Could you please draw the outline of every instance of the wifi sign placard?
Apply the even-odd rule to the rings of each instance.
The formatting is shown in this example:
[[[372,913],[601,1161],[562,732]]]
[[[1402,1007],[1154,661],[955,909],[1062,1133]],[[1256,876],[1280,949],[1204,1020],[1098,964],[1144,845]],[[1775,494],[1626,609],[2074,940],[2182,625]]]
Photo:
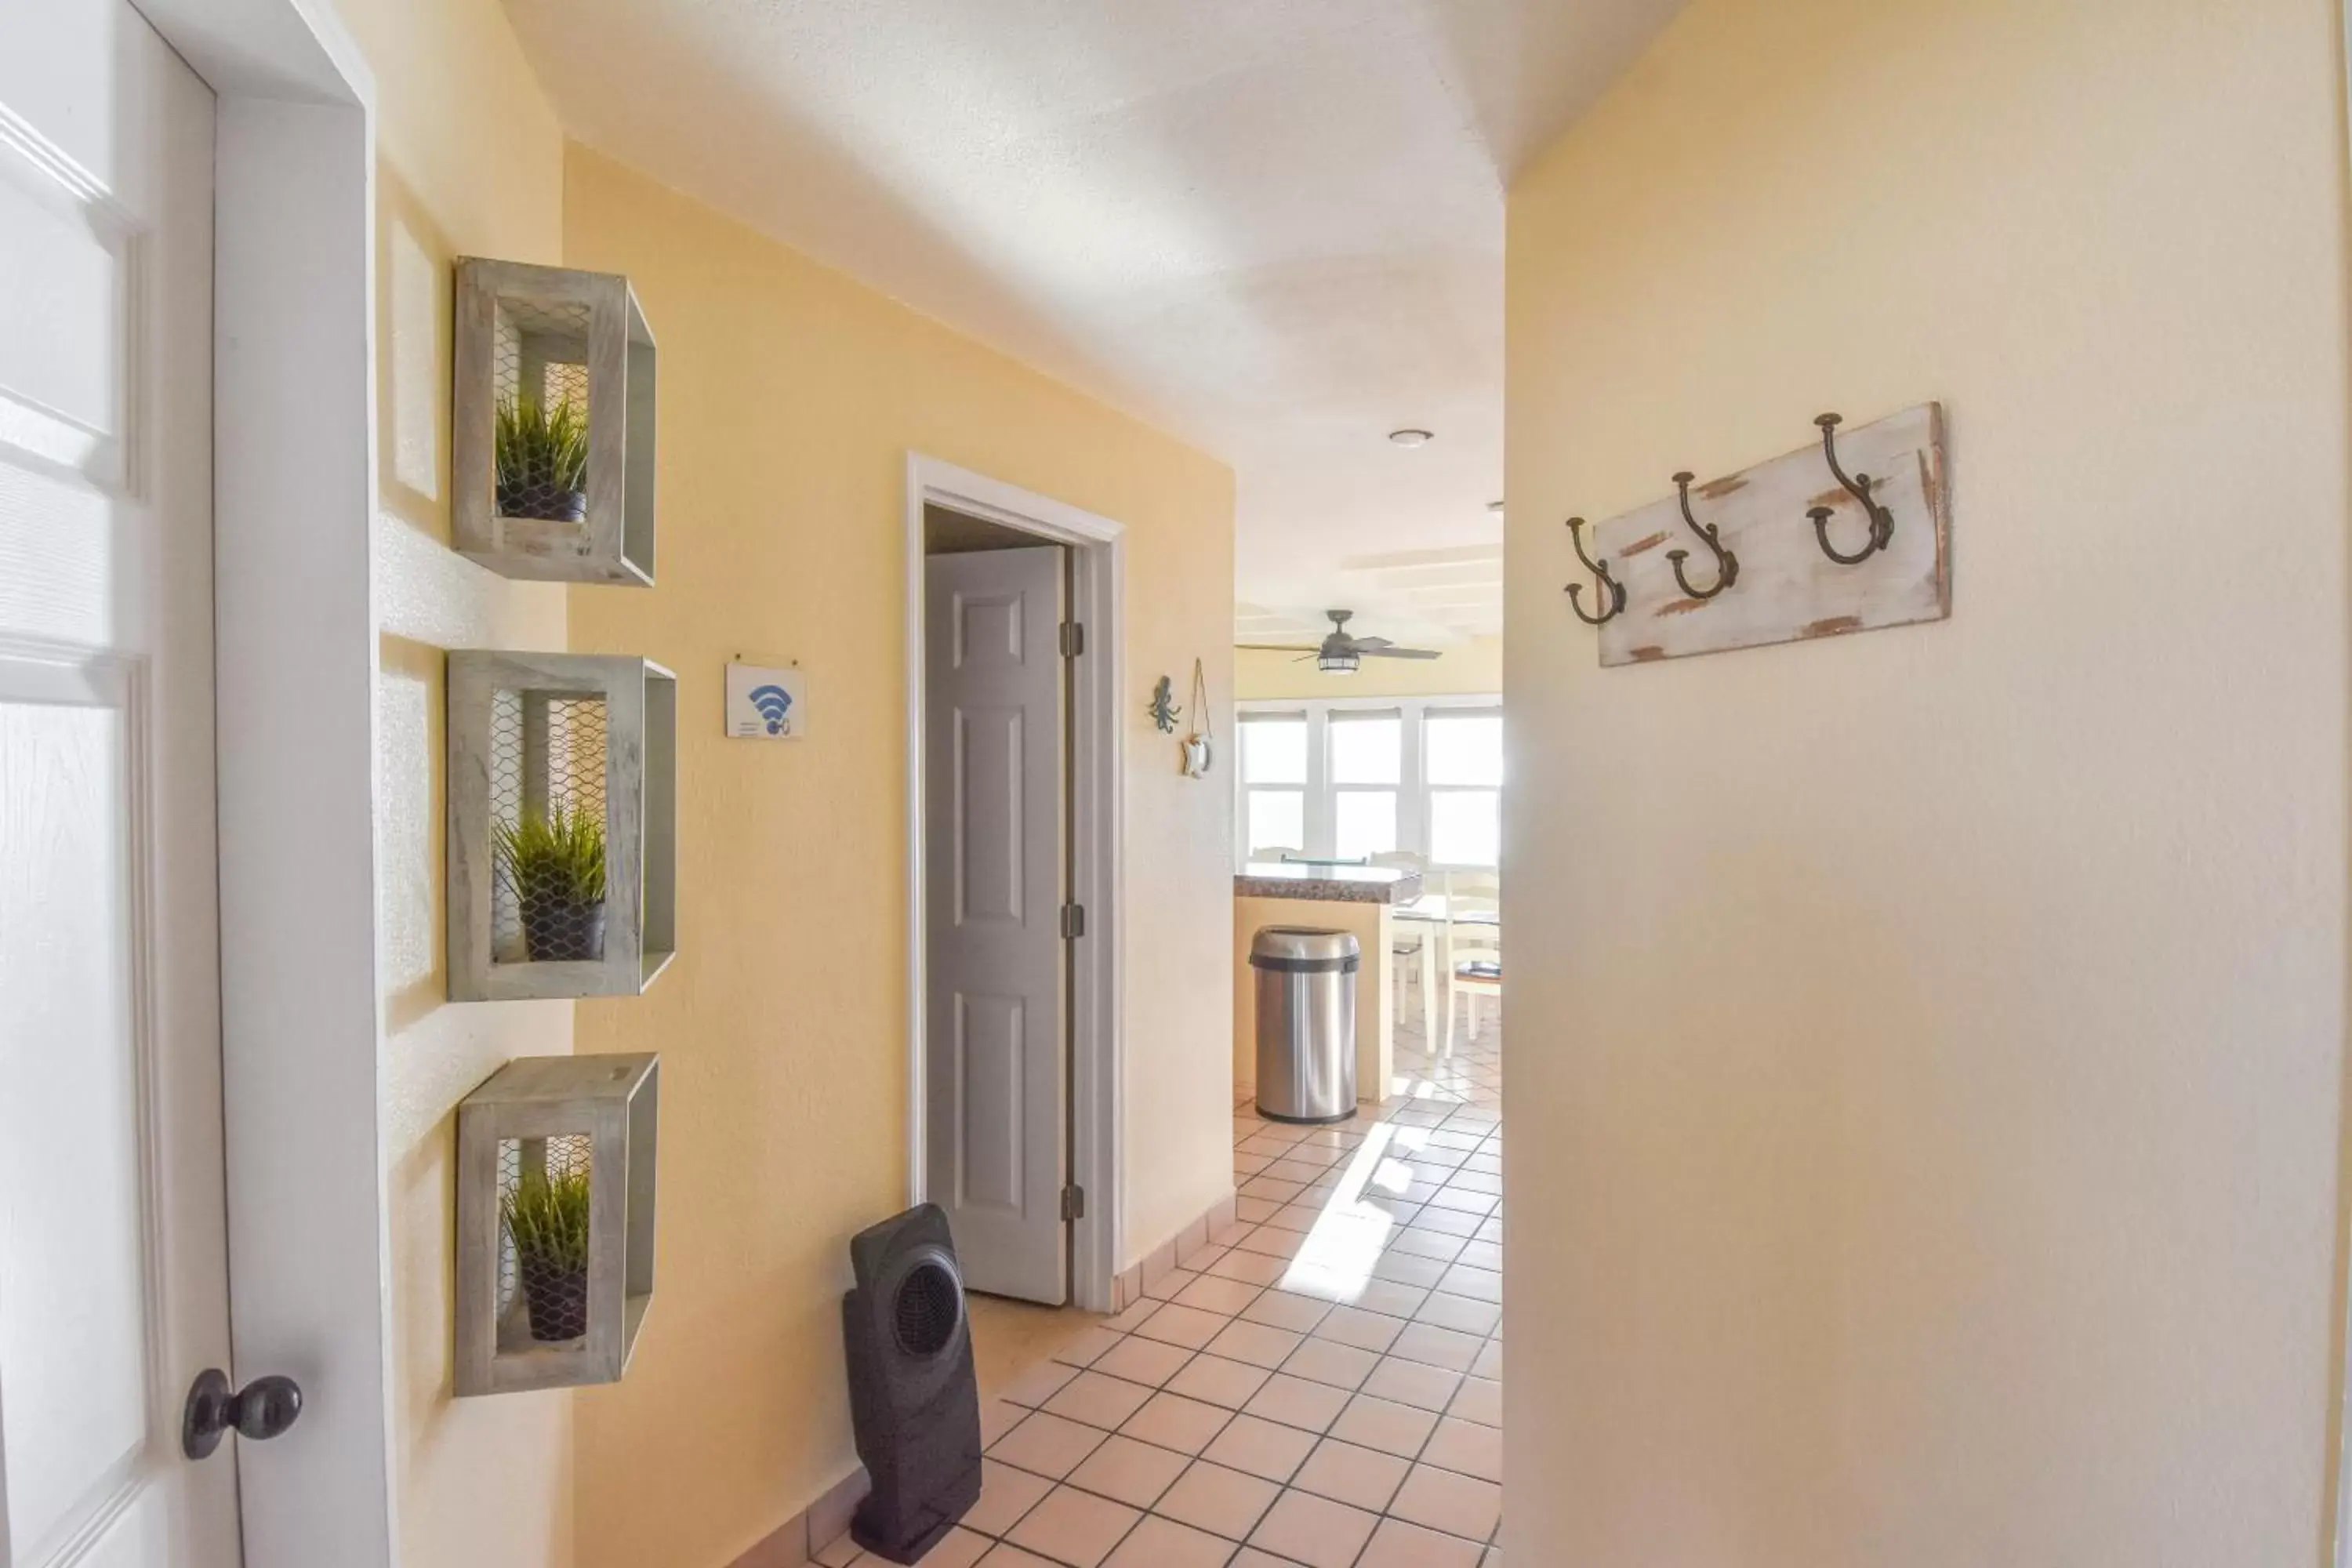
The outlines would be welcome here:
[[[806,734],[805,677],[796,667],[765,667],[736,662],[726,667],[726,719],[728,734],[735,739],[783,740],[803,738]]]

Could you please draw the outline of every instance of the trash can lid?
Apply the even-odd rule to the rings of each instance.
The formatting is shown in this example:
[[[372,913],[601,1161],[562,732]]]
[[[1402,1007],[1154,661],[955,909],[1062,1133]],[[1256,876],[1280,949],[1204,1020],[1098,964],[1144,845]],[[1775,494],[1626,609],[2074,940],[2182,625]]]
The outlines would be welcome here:
[[[1360,946],[1356,937],[1349,932],[1311,928],[1263,927],[1254,937],[1249,962],[1254,968],[1284,972],[1321,972],[1355,970],[1360,963]]]

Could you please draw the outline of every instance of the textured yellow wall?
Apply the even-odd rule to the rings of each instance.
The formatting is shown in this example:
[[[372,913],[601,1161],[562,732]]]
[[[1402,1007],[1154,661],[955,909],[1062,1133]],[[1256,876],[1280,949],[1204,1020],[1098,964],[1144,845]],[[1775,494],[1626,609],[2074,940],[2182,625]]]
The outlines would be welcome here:
[[[507,582],[448,550],[451,261],[468,253],[543,263],[562,260],[562,141],[560,128],[499,7],[488,0],[341,0],[341,10],[367,57],[379,91],[377,282],[380,508],[374,536],[380,645],[381,959],[385,1028],[383,1137],[392,1269],[394,1444],[402,1560],[415,1568],[496,1563],[501,1568],[565,1568],[572,1561],[572,1396],[560,1391],[457,1402],[450,1396],[454,1104],[510,1057],[571,1049],[572,1003],[446,1004],[444,943],[442,651],[461,647],[565,647],[567,613],[561,586]]]
[[[1514,186],[1507,244],[1510,767],[1505,910],[1517,948],[1546,958],[1512,983],[1510,1086],[1508,1492],[1511,1557],[1580,1568],[1839,1568],[2321,1563],[2331,1443],[2347,979],[2347,391],[2343,34],[2328,0],[1695,0],[1615,89]],[[1936,397],[1950,415],[1955,616],[1945,624],[1606,671],[1559,595],[1573,567],[1559,516],[1606,517],[1662,494],[1677,468],[1720,473],[1805,444],[1822,408],[1864,421]]]
[[[1127,872],[1128,1252],[1138,1258],[1229,1192],[1230,789],[1179,777],[1175,742],[1152,731],[1143,708],[1152,679],[1203,658],[1219,700],[1231,691],[1232,476],[1223,467],[597,155],[574,147],[568,161],[566,262],[631,276],[661,348],[659,586],[572,591],[574,647],[645,654],[677,670],[681,689],[679,958],[646,996],[580,1005],[581,1048],[665,1053],[662,1229],[657,1298],[627,1380],[580,1394],[577,1524],[583,1564],[717,1568],[803,1508],[852,1468],[838,1314],[848,1235],[903,1205],[907,1156],[903,470],[910,447],[1081,507],[1128,525]],[[722,666],[739,653],[798,659],[809,676],[810,737],[788,745],[722,738]]]
[[[1236,649],[1234,657],[1236,700],[1265,700],[1499,694],[1503,687],[1503,638],[1479,637],[1462,646],[1444,649],[1436,660],[1366,659],[1356,675],[1320,674],[1311,661],[1299,663],[1296,653]]]

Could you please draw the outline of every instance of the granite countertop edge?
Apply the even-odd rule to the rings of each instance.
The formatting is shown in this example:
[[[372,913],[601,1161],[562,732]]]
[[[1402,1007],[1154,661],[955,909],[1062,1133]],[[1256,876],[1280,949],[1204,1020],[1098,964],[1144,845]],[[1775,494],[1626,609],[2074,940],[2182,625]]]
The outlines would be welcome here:
[[[1422,896],[1423,879],[1420,873],[1407,872],[1393,880],[1376,881],[1296,877],[1267,877],[1236,873],[1234,889],[1237,897],[1316,901],[1402,904],[1410,902]]]

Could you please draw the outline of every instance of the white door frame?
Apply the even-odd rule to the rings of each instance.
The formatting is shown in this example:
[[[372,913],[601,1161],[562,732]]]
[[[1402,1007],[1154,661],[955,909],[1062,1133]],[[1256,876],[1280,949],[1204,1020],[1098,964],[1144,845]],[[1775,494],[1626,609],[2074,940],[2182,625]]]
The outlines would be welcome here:
[[[2336,1251],[2333,1274],[2335,1323],[2331,1333],[2327,1443],[2331,1451],[2323,1500],[2323,1518],[2327,1535],[2327,1561],[2337,1568],[2352,1568],[2352,1197],[2338,1182]],[[2344,8],[2339,16],[2339,91],[2352,95],[2352,7]],[[2352,1168],[2352,1138],[2339,1130],[2338,1167]],[[2352,142],[2338,151],[2352,159]],[[2339,137],[2347,128],[2339,122]]]
[[[240,1507],[247,1568],[389,1568],[397,1560],[391,1474],[387,1250],[378,1094],[383,1040],[377,976],[377,636],[371,548],[377,506],[374,374],[374,80],[328,0],[136,0],[145,16],[215,91],[215,478],[216,675],[223,1046],[234,1376],[289,1373],[307,1395],[302,1421],[283,1437],[240,1452]]]
[[[1085,1193],[1085,1208],[1071,1230],[1072,1302],[1087,1310],[1108,1311],[1122,1247],[1124,1093],[1120,910],[1124,888],[1122,715],[1124,539],[1121,524],[923,455],[908,452],[905,497],[907,662],[908,958],[908,1189],[911,1203],[925,1201],[926,985],[924,939],[925,757],[924,508],[935,504],[1072,548],[1071,616],[1085,627],[1084,651],[1074,662],[1069,711],[1073,723],[1071,898],[1085,910],[1085,934],[1073,945],[1071,1028],[1071,1178]]]

